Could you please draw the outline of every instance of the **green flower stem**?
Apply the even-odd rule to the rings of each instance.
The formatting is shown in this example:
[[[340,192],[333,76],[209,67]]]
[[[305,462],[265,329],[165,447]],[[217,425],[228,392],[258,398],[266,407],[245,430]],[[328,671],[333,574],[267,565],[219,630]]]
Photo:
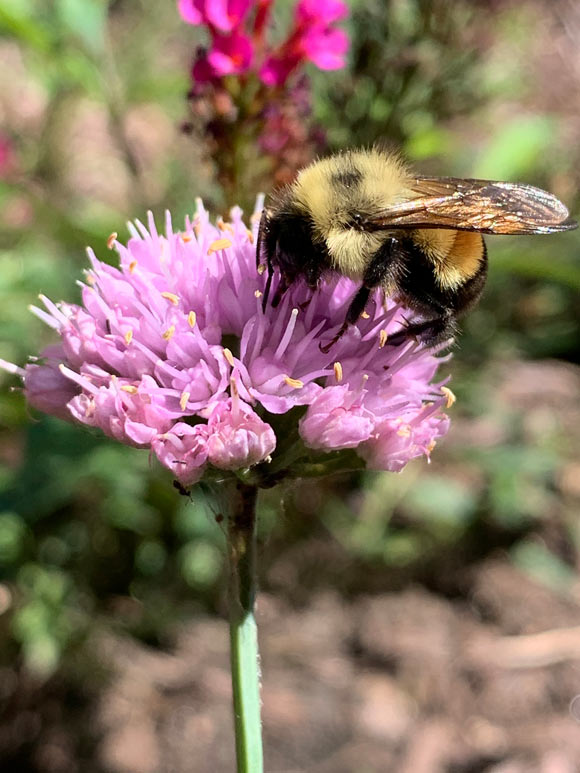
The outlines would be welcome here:
[[[237,764],[237,773],[262,773],[263,769],[260,710],[259,664],[257,629],[254,613],[256,589],[255,567],[256,549],[256,510],[257,488],[238,481],[232,492],[227,528],[229,571],[229,608],[232,682]]]

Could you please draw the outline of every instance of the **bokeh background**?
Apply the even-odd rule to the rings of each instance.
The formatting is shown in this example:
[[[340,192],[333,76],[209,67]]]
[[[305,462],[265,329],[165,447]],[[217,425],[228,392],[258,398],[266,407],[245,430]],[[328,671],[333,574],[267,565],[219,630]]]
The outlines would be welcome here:
[[[451,432],[431,460],[412,463],[401,475],[360,473],[266,491],[260,502],[260,621],[267,770],[272,771],[446,773],[573,773],[580,762],[580,345],[580,236],[573,232],[559,236],[490,239],[491,271],[485,298],[465,322],[452,362],[444,365],[457,396]],[[0,769],[49,773],[156,773],[231,770],[233,757],[225,613],[223,535],[200,491],[183,498],[146,455],[55,419],[30,414],[13,378],[3,374],[0,403]],[[0,357],[19,364],[51,340],[50,332],[27,311],[39,293],[75,301],[88,243],[106,260],[109,233],[123,234],[126,219],[170,208],[178,223],[200,194],[216,217],[227,204],[207,139],[188,124],[189,61],[204,31],[183,24],[173,4],[140,0],[2,0],[0,16]],[[555,192],[578,216],[580,179],[580,7],[572,0],[458,0],[350,0],[348,67],[332,73],[310,71],[316,140],[326,151],[388,139],[425,173],[527,181]],[[257,192],[251,161],[240,177],[245,207]],[[283,27],[292,4],[279,1],[274,22]]]

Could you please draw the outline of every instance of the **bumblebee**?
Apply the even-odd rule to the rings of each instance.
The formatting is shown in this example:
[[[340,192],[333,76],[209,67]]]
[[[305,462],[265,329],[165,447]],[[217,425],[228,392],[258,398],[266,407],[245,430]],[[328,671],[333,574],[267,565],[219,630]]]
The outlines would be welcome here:
[[[538,234],[555,233],[576,228],[578,223],[570,219],[567,208],[553,195],[530,185],[483,180],[417,176],[394,154],[374,149],[348,151],[317,161],[300,171],[295,181],[276,195],[262,213],[257,242],[257,264],[265,264],[268,272],[263,301],[265,310],[271,288],[274,269],[278,268],[281,278],[271,303],[276,307],[287,288],[301,278],[314,290],[323,276],[335,273],[362,283],[347,311],[345,321],[335,337],[321,349],[327,352],[363,312],[372,290],[379,287],[418,313],[420,319],[389,339],[394,345],[409,335],[431,347],[453,338],[457,320],[480,299],[487,273],[487,253],[482,234]]]

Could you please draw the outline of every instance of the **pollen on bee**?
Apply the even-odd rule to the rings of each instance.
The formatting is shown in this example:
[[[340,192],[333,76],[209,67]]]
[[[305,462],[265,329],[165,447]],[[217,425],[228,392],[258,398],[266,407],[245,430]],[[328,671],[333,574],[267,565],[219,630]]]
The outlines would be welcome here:
[[[196,321],[196,312],[192,310],[193,311],[190,311],[187,318],[189,326],[192,328],[195,327]]]
[[[303,387],[305,385],[304,384],[301,380],[292,378],[288,376],[285,376],[284,379],[285,383],[289,386],[293,388],[299,389]]]
[[[343,377],[343,372],[342,365],[339,361],[335,362],[333,366],[335,378],[337,382],[341,382]]]
[[[232,368],[233,367],[235,366],[235,363],[233,355],[230,349],[228,348],[224,348],[223,352],[225,358]]]
[[[267,268],[265,264],[259,264],[257,268],[257,271],[259,275],[263,275],[265,273],[266,269]]]
[[[257,288],[254,293],[255,297],[258,298],[262,297],[263,293],[259,290]]]
[[[124,340],[128,346],[131,342],[133,338],[133,329],[128,329],[124,336]]]
[[[133,385],[128,384],[120,386],[120,389],[125,392],[129,394],[133,395],[138,393],[138,388]]]
[[[164,298],[170,301],[173,306],[177,306],[179,303],[179,298],[176,294],[169,292],[162,292],[161,295]]]
[[[171,325],[162,335],[163,339],[167,341],[171,340],[175,333],[175,325]]]
[[[379,334],[379,348],[384,348],[385,345],[387,341],[388,337],[387,331],[384,329],[382,329]]]
[[[190,397],[190,392],[186,391],[185,391],[181,394],[179,403],[182,410],[185,411]]]
[[[136,260],[134,260],[130,262],[128,268],[130,274],[133,274],[138,264]]]
[[[449,408],[456,402],[456,397],[452,390],[445,386],[442,386],[441,389],[442,394],[446,397],[446,407]]]
[[[220,250],[226,249],[232,246],[232,242],[226,238],[222,238],[213,241],[210,245],[207,252],[208,256]]]
[[[115,241],[116,241],[118,236],[117,232],[112,232],[108,238],[106,243],[109,250],[113,249]]]

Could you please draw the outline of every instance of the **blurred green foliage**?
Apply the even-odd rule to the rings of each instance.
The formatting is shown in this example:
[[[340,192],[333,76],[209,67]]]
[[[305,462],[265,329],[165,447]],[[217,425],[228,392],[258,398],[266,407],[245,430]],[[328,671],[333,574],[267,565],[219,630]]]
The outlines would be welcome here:
[[[298,601],[316,585],[333,584],[346,593],[421,579],[441,587],[454,581],[452,569],[499,549],[509,551],[513,562],[562,592],[571,592],[580,536],[573,523],[573,496],[557,488],[560,477],[580,445],[556,407],[551,431],[526,431],[527,412],[501,402],[497,386],[521,358],[560,358],[577,363],[580,273],[577,233],[552,238],[493,241],[490,285],[483,303],[468,319],[453,364],[457,425],[472,427],[436,449],[430,469],[417,463],[400,476],[364,473],[286,488],[264,492],[261,503],[262,585]],[[176,223],[191,209],[194,196],[203,194],[209,206],[220,199],[201,137],[182,136],[189,63],[198,32],[182,24],[172,7],[126,0],[108,4],[99,0],[5,0],[0,10],[0,136],[13,150],[12,168],[0,181],[0,307],[3,359],[20,363],[51,340],[51,334],[26,309],[40,291],[53,298],[75,299],[87,243],[106,259],[105,239],[128,218],[171,208]],[[30,417],[20,393],[4,390],[0,398],[3,426],[0,436],[0,661],[21,663],[44,677],[96,627],[118,627],[155,644],[165,643],[179,619],[200,609],[222,611],[223,537],[214,503],[196,488],[191,500],[175,492],[168,476],[150,463],[146,453],[121,447],[98,435],[48,418]],[[327,133],[330,148],[390,140],[432,173],[520,178],[552,189],[576,209],[580,147],[566,140],[580,130],[580,120],[567,111],[565,87],[548,104],[536,86],[530,55],[541,50],[540,27],[555,24],[548,10],[530,4],[361,0],[352,3],[352,55],[349,71],[314,75],[315,114]],[[571,549],[563,550],[553,531],[570,539]]]

